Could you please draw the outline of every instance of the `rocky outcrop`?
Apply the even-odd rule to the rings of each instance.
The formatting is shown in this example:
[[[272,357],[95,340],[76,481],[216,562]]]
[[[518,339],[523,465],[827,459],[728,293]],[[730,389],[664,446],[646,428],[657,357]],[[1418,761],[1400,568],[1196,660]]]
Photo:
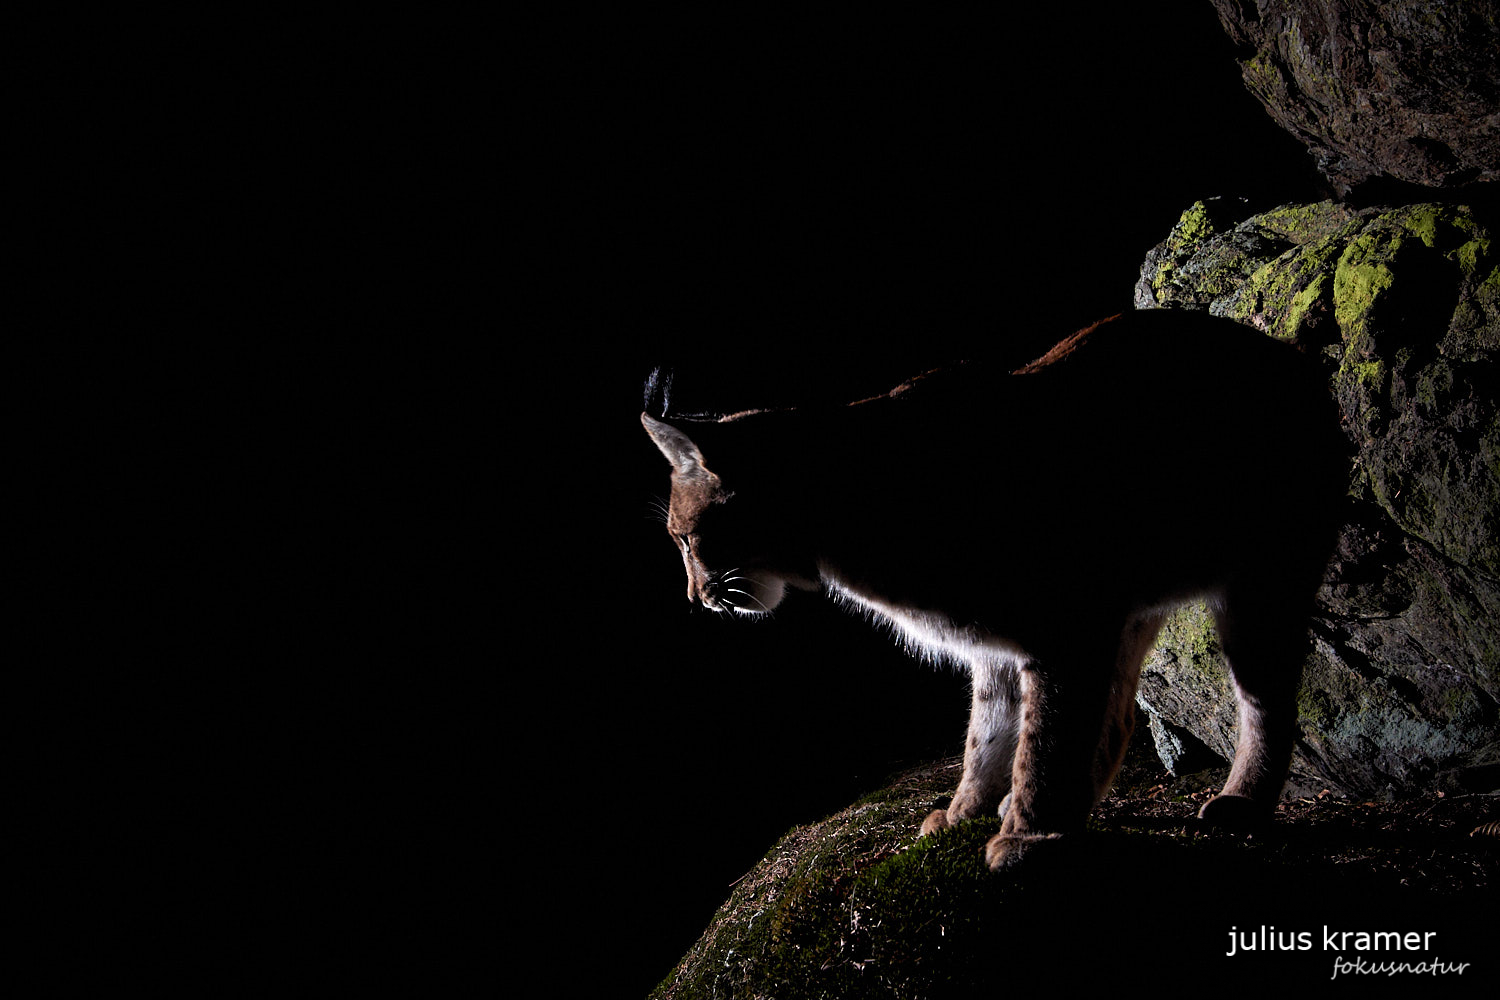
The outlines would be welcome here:
[[[1436,188],[1500,179],[1500,18],[1500,4],[1485,1],[1441,4],[1418,0],[1372,3],[1367,0],[1213,0],[1222,25],[1242,50],[1240,63],[1245,84],[1278,123],[1307,145],[1319,168],[1341,195],[1363,182],[1382,177]]]
[[[1294,781],[1363,796],[1408,793],[1439,781],[1452,788],[1500,787],[1500,411],[1500,256],[1487,229],[1464,207],[1435,204],[1356,210],[1331,203],[1290,206],[1235,221],[1238,203],[1200,202],[1187,210],[1166,240],[1148,254],[1135,295],[1138,308],[1197,308],[1239,320],[1323,357],[1356,458],[1351,474],[1349,515],[1319,601],[1314,653],[1306,667]],[[1139,700],[1159,732],[1180,736],[1183,729],[1223,757],[1232,750],[1234,721],[1227,681],[1206,610],[1199,605],[1177,615],[1144,670]]]
[[[1312,925],[1366,927],[1372,915],[1399,914],[1403,924],[1440,931],[1444,957],[1483,956],[1492,948],[1490,926],[1471,915],[1488,903],[1500,861],[1467,834],[1485,813],[1476,796],[1384,805],[1303,800],[1285,804],[1273,833],[1249,839],[1200,831],[1193,816],[1213,790],[1184,781],[1100,804],[1086,833],[1052,842],[1017,869],[994,875],[984,869],[983,845],[1001,826],[998,817],[975,819],[924,838],[916,835],[921,820],[955,785],[962,763],[955,761],[899,774],[887,788],[817,823],[792,829],[736,884],[701,936],[651,995],[656,1000],[719,998],[928,998],[998,995],[1033,989],[1117,992],[1123,977],[1150,978],[1153,968],[1182,982],[1204,975],[1266,975],[1266,965],[1226,965],[1226,932],[1255,918],[1246,914],[1295,912]],[[1330,955],[1312,951],[1276,955],[1277,982],[1326,980]],[[663,841],[663,861],[671,861],[671,843]]]

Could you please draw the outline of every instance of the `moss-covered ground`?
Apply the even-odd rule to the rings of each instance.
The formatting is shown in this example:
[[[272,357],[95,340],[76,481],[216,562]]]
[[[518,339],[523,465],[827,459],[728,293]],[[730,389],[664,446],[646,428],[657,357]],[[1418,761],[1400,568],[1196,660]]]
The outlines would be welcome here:
[[[1172,779],[1137,748],[1110,797],[1097,808],[1086,833],[1028,857],[1024,871],[996,875],[985,871],[981,853],[999,820],[972,821],[925,839],[915,836],[920,820],[958,778],[955,761],[907,772],[886,789],[817,824],[792,830],[739,882],[700,940],[656,991],[654,997],[943,997],[983,987],[1091,985],[1206,973],[1326,978],[1333,957],[1318,946],[1303,952],[1232,957],[1226,954],[1230,930],[1268,926],[1318,933],[1323,925],[1353,929],[1436,930],[1448,956],[1473,962],[1493,952],[1479,926],[1454,914],[1487,912],[1500,863],[1492,840],[1468,835],[1493,809],[1490,796],[1433,796],[1394,803],[1344,801],[1328,794],[1284,801],[1274,829],[1248,838],[1201,830],[1194,814],[1222,779],[1222,771]]]

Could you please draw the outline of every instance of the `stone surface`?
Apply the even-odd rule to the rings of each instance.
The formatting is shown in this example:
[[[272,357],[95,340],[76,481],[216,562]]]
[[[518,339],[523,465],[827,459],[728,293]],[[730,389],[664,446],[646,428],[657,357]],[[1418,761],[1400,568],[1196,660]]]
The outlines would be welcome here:
[[[928,837],[916,836],[921,818],[955,786],[962,764],[956,760],[897,775],[886,788],[819,822],[789,830],[733,887],[701,936],[651,994],[655,1000],[717,998],[922,998],[1004,995],[1036,987],[1090,995],[1118,990],[1122,975],[1150,976],[1153,967],[1177,983],[1224,975],[1226,931],[1292,909],[1311,925],[1366,927],[1372,915],[1398,914],[1406,925],[1440,932],[1443,956],[1478,960],[1492,949],[1490,925],[1471,917],[1492,893],[1500,856],[1476,850],[1468,833],[1485,814],[1478,797],[1437,797],[1387,804],[1308,799],[1284,803],[1272,833],[1246,838],[1200,830],[1193,816],[1223,776],[1205,784],[1192,778],[1108,798],[1096,809],[1088,832],[1054,842],[1018,869],[992,875],[983,866],[984,845],[1001,825],[997,816],[971,820]],[[1278,954],[1273,972],[1280,983],[1327,979],[1329,955],[1313,951]],[[1231,966],[1238,974],[1255,975],[1266,966]],[[664,839],[662,859],[670,861],[672,846]]]
[[[1240,63],[1245,84],[1276,121],[1310,148],[1319,168],[1342,196],[1355,186],[1379,177],[1439,188],[1497,179],[1500,174],[1500,15],[1500,4],[1483,0],[1439,4],[1424,0],[1213,0],[1222,25],[1241,50]]]
[[[1406,794],[1440,781],[1454,788],[1496,787],[1500,756],[1500,441],[1500,269],[1489,231],[1465,207],[1434,204],[1355,210],[1331,203],[1288,206],[1235,222],[1237,203],[1199,202],[1187,210],[1166,240],[1148,254],[1135,294],[1138,308],[1197,308],[1239,320],[1323,357],[1357,459],[1351,471],[1349,515],[1319,601],[1314,654],[1307,663],[1293,785],[1324,786],[1352,795]],[[1140,703],[1162,723],[1182,727],[1226,757],[1233,744],[1233,713],[1225,708],[1229,688],[1207,614],[1200,605],[1174,617],[1143,673]]]

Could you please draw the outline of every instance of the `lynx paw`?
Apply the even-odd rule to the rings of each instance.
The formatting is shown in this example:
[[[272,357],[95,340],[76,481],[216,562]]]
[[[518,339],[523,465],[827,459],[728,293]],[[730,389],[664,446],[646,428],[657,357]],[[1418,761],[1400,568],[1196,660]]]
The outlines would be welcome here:
[[[1270,822],[1272,810],[1250,797],[1231,794],[1221,794],[1209,800],[1199,811],[1199,818],[1208,825],[1228,831],[1246,832],[1265,826]]]
[[[926,836],[953,825],[948,818],[948,811],[944,809],[938,809],[931,812],[924,820],[921,826],[920,835]]]
[[[986,844],[985,855],[987,865],[991,872],[998,872],[1018,864],[1027,853],[1034,850],[1037,844],[1061,841],[1063,835],[1058,833],[1042,834],[1009,834],[1001,833],[991,838]]]
[[[980,817],[990,812],[984,798],[970,789],[961,786],[955,794],[947,810],[934,810],[924,819],[921,829],[921,835],[927,835],[969,819]],[[1008,793],[999,804],[998,813],[1003,819],[1011,798]]]

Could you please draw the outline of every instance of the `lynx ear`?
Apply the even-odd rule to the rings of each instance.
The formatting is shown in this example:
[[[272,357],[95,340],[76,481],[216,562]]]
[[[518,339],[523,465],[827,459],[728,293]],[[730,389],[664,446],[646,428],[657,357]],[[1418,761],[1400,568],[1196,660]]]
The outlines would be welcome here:
[[[641,416],[642,423],[651,438],[679,475],[712,475],[704,466],[701,452],[691,439],[680,430],[643,412]]]

